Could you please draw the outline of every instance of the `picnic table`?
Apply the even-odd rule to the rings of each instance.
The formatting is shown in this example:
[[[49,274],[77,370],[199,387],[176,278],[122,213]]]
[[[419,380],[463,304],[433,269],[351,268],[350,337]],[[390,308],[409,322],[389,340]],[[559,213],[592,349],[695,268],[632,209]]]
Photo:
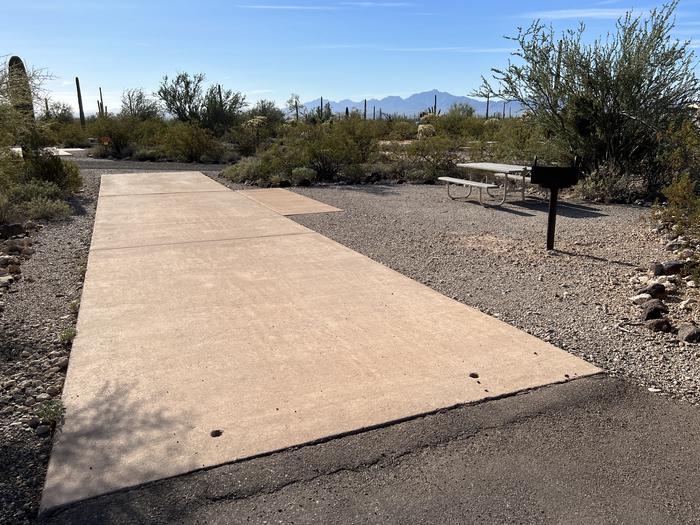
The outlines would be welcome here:
[[[521,192],[521,198],[524,202],[526,188],[530,181],[529,173],[532,167],[528,166],[486,162],[475,162],[473,163],[458,163],[456,167],[464,169],[473,174],[481,175],[488,181],[488,177],[501,184],[495,184],[496,187],[503,186],[503,195],[502,200],[499,205],[505,202],[509,188],[509,183],[513,183],[516,186],[512,190]],[[475,182],[470,180],[461,179],[465,182]],[[474,184],[462,184],[465,186],[471,186]],[[494,196],[490,192],[489,196]]]

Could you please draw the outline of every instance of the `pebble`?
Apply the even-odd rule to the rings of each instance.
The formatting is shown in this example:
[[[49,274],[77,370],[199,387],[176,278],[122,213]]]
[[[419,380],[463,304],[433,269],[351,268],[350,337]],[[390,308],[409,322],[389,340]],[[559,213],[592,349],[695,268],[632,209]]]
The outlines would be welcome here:
[[[43,437],[49,435],[51,431],[51,427],[47,425],[40,425],[35,428],[35,432],[37,436]]]

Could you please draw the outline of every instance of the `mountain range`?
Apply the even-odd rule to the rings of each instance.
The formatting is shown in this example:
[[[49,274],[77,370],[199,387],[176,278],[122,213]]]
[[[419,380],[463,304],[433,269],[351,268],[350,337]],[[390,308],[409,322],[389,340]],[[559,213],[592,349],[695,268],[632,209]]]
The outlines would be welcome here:
[[[390,96],[380,99],[367,99],[367,111],[368,117],[372,116],[374,108],[378,117],[380,110],[385,114],[396,114],[410,116],[416,116],[433,106],[435,97],[437,94],[437,108],[443,113],[447,112],[454,104],[466,104],[474,108],[477,115],[486,115],[486,101],[480,100],[465,96],[459,96],[434,89],[434,90],[414,94],[404,98],[397,96]],[[364,101],[353,101],[348,99],[337,101],[328,100],[324,99],[323,104],[330,103],[331,109],[334,113],[344,113],[346,108],[363,111]],[[489,111],[490,115],[501,114],[503,110],[503,100],[491,100]],[[515,115],[520,113],[521,108],[516,102],[506,104],[506,113]],[[321,99],[316,99],[303,104],[307,110],[316,109],[320,105]]]

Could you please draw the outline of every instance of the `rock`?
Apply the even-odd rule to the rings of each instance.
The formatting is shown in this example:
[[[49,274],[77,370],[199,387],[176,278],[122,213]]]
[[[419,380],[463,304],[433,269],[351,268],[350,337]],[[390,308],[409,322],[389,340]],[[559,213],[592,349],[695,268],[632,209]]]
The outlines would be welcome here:
[[[630,298],[631,302],[636,305],[640,305],[645,303],[652,299],[651,295],[649,294],[640,294]]]
[[[53,386],[49,386],[46,390],[46,393],[50,395],[51,396],[57,396],[55,395],[59,394],[60,390],[58,387],[51,385]]]
[[[673,333],[674,329],[669,320],[665,318],[659,319],[653,319],[645,322],[645,327],[654,332]]]
[[[660,298],[664,296],[666,290],[664,285],[659,283],[652,283],[636,291],[638,295],[645,294],[649,294],[653,298]]]
[[[692,310],[691,306],[695,301],[692,299],[687,299],[679,303],[679,306],[681,310]]]
[[[662,268],[662,275],[676,275],[680,273],[684,267],[684,263],[680,261],[674,260],[670,260],[672,261],[667,261],[661,264]]]
[[[47,401],[51,399],[51,396],[47,393],[41,393],[36,396],[36,400],[40,402]]]
[[[24,227],[20,224],[7,224],[3,225],[0,225],[0,239],[9,239],[16,236],[26,234]]]
[[[694,324],[689,323],[680,326],[678,330],[678,338],[682,341],[689,343],[700,343],[700,328]]]
[[[20,260],[16,257],[11,256],[7,255],[3,255],[5,256],[0,256],[0,268],[5,268],[14,265],[18,265],[20,264]]]
[[[9,287],[10,284],[14,281],[14,277],[11,275],[6,275],[8,276],[4,276],[0,277],[0,289]]]
[[[684,248],[684,243],[683,243],[678,240],[674,240],[669,242],[665,245],[665,250],[668,251],[675,251]]]
[[[650,265],[649,269],[651,273],[655,276],[659,276],[664,274],[664,265],[658,262],[652,262]]]
[[[38,417],[34,416],[31,416],[27,422],[28,426],[34,429],[38,427],[40,425],[40,421]]]
[[[60,369],[65,369],[67,368],[69,363],[69,358],[65,357],[60,359],[56,362],[56,366]]]
[[[697,288],[697,284],[696,281],[692,280],[690,280],[686,282],[686,286],[689,288]]]
[[[662,392],[662,389],[654,387],[649,387],[648,390],[649,392],[654,393],[658,393]]]
[[[668,308],[661,300],[657,299],[651,299],[641,305],[642,309],[641,317],[642,321],[646,321],[663,318],[663,316],[669,312]]]
[[[40,425],[36,427],[35,432],[37,436],[43,437],[49,435],[51,431],[51,427],[47,425]]]
[[[678,254],[679,258],[683,259],[687,259],[692,257],[694,254],[694,250],[689,248],[681,250]]]

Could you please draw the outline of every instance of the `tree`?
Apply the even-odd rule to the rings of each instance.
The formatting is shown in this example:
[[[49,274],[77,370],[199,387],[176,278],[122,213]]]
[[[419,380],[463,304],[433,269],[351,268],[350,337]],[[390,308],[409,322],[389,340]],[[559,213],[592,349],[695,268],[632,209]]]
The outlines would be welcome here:
[[[121,100],[121,115],[141,120],[145,120],[159,118],[161,111],[157,102],[147,96],[143,89],[139,88],[129,89],[123,92]]]
[[[506,68],[493,70],[497,86],[493,87],[485,79],[483,90],[501,98],[518,101],[542,128],[553,146],[560,146],[567,156],[579,155],[587,172],[617,182],[628,188],[641,185],[648,193],[655,194],[667,181],[658,154],[666,148],[667,130],[693,118],[692,104],[699,98],[700,86],[695,71],[695,58],[688,42],[678,42],[671,34],[674,24],[673,15],[677,5],[676,1],[651,11],[647,18],[629,13],[618,20],[616,33],[589,43],[584,42],[585,25],[557,36],[554,29],[537,21],[511,38],[520,46]]]
[[[298,122],[300,115],[304,116],[304,107],[301,102],[299,94],[292,93],[286,103],[286,106],[288,114],[291,118],[293,116],[295,121]]]
[[[159,89],[155,94],[162,102],[167,112],[171,114],[181,121],[185,122],[196,121],[200,121],[203,104],[203,83],[205,79],[205,75],[200,73],[191,76],[187,73],[178,73],[175,78],[169,79],[167,75],[163,77]]]
[[[245,100],[245,96],[241,93],[225,89],[223,91],[220,85],[211,85],[204,96],[202,103],[202,123],[204,127],[210,130],[217,136],[221,136],[238,120],[242,110],[247,104]]]

